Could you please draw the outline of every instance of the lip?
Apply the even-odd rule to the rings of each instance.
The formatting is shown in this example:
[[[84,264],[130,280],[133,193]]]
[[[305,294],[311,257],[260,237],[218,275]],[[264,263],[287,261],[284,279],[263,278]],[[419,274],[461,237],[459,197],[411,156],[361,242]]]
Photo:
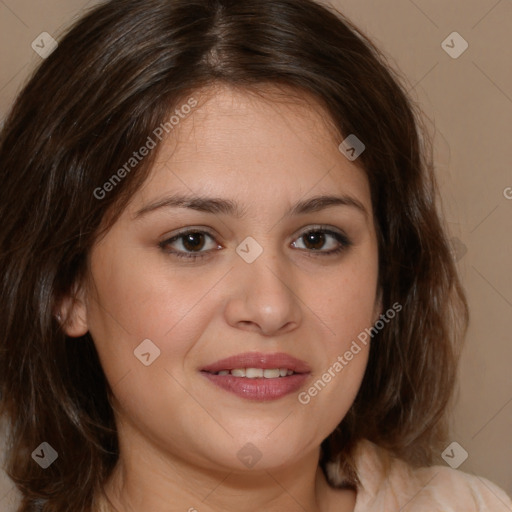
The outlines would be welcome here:
[[[218,361],[201,369],[201,373],[211,382],[217,386],[244,399],[256,401],[267,401],[276,400],[299,390],[308,378],[311,370],[307,363],[285,353],[266,354],[254,352],[229,357]],[[259,368],[263,369],[286,368],[295,372],[293,375],[271,379],[263,378],[246,378],[229,375],[216,375],[215,373],[224,370],[232,370],[238,368]]]
[[[286,368],[300,374],[308,373],[312,370],[307,363],[288,354],[284,353],[278,353],[268,354],[256,352],[248,352],[226,358],[218,361],[201,369],[204,372],[215,373],[224,370],[231,370],[239,368],[259,368],[263,369],[282,368]]]

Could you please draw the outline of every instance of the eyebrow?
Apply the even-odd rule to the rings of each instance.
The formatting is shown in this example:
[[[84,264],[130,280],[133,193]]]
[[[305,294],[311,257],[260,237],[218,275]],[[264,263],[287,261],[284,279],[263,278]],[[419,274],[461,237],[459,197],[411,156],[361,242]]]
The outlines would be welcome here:
[[[163,208],[186,208],[202,212],[214,214],[223,214],[233,216],[238,219],[244,218],[246,211],[239,204],[231,200],[215,197],[183,195],[172,195],[147,205],[143,207],[135,213],[134,219],[137,219],[150,213]],[[337,206],[345,206],[352,207],[359,211],[366,217],[368,217],[368,212],[362,203],[357,199],[348,195],[337,196],[333,195],[322,195],[299,201],[284,215],[287,217],[315,212]]]

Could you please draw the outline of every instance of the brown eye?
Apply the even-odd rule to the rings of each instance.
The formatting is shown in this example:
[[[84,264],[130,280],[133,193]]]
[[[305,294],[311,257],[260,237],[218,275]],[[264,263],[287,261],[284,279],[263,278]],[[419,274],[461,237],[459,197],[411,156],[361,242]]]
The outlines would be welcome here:
[[[194,251],[200,249],[204,246],[205,238],[203,233],[190,233],[183,236],[182,243],[186,250],[190,251]]]
[[[314,229],[303,234],[296,240],[303,240],[303,247],[298,246],[297,242],[292,242],[294,247],[311,252],[316,252],[320,255],[333,255],[345,250],[353,244],[344,234],[325,229]],[[322,250],[327,245],[327,250]]]
[[[312,231],[302,236],[305,242],[305,244],[308,249],[319,250],[324,246],[326,237],[325,238],[325,234],[319,231]]]
[[[204,231],[194,230],[189,230],[164,241],[159,244],[162,249],[176,257],[183,258],[191,258],[193,259],[202,258],[208,255],[212,250],[221,247],[215,243],[211,244],[211,249],[203,250],[207,244],[208,239],[215,241],[212,235]]]

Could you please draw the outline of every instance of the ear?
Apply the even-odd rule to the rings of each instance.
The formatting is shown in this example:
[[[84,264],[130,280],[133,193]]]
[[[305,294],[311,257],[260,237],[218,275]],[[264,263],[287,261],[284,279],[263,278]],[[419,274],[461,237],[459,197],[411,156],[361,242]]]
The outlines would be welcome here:
[[[55,316],[60,323],[64,332],[71,337],[79,337],[84,335],[88,332],[87,309],[85,298],[85,292],[82,287],[75,286],[73,292],[69,295],[61,299],[59,307],[57,308]]]

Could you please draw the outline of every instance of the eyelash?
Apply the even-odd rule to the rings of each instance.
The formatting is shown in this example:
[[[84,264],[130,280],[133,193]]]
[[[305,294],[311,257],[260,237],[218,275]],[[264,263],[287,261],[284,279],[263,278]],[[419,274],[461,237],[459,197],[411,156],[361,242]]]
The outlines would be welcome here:
[[[195,253],[191,252],[187,253],[182,251],[176,251],[166,250],[165,247],[170,244],[181,239],[190,234],[205,234],[215,241],[215,239],[213,235],[207,231],[196,229],[189,229],[189,230],[181,232],[169,239],[160,242],[159,245],[163,251],[176,257],[191,260],[198,260],[208,256],[211,251],[204,251]],[[320,226],[308,230],[302,233],[297,239],[304,237],[309,234],[314,233],[323,233],[334,237],[340,245],[338,248],[328,251],[314,250],[308,250],[314,253],[311,257],[322,256],[333,256],[342,252],[349,248],[353,244],[345,235]],[[302,251],[309,251],[306,249],[299,249]]]

